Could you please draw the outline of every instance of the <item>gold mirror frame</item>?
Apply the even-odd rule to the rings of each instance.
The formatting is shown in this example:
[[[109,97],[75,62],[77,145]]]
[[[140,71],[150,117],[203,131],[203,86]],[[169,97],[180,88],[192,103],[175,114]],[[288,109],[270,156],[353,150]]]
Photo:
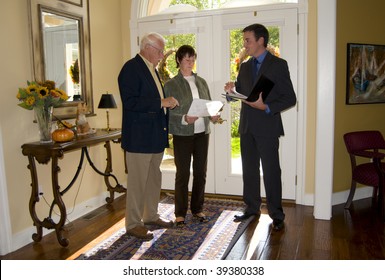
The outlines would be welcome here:
[[[60,107],[55,108],[54,115],[62,119],[67,119],[76,117],[78,103],[83,102],[87,103],[88,115],[94,115],[92,88],[91,62],[89,10],[88,0],[29,0],[29,11],[31,31],[33,64],[33,76],[34,80],[39,81],[47,80],[45,72],[46,70],[44,42],[42,13],[44,12],[74,20],[78,22],[79,44],[79,68],[81,101],[70,101],[63,103]]]

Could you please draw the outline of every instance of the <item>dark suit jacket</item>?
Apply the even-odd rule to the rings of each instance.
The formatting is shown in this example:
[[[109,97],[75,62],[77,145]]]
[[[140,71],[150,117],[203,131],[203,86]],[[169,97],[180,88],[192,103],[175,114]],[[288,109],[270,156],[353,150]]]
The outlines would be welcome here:
[[[255,109],[243,103],[242,104],[240,119],[239,132],[242,134],[247,132],[251,132],[255,135],[262,136],[269,136],[278,137],[285,134],[280,113],[296,104],[296,97],[290,77],[288,66],[286,61],[273,55],[268,52],[259,70],[256,82],[261,74],[263,74],[275,83],[273,88],[265,101],[265,102],[269,107],[271,112],[268,114],[264,111]],[[252,75],[253,59],[249,59],[249,60],[241,64],[240,70],[236,82],[236,90],[245,95],[249,95],[254,85]]]
[[[168,116],[161,107],[161,99],[155,82],[147,66],[139,54],[125,63],[118,77],[120,94],[123,106],[122,133],[121,146],[125,151],[137,153],[162,153],[168,145]]]

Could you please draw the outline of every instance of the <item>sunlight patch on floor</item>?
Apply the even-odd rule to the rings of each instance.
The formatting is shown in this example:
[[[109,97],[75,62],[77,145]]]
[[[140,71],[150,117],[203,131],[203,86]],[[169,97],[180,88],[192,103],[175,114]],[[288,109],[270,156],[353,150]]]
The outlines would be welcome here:
[[[252,256],[254,260],[255,258],[253,256],[258,246],[261,246],[262,243],[266,242],[266,238],[267,238],[269,234],[268,233],[270,229],[270,224],[272,223],[272,219],[270,218],[268,214],[261,214],[258,224],[251,239],[245,254],[245,260],[251,260]]]
[[[86,252],[96,246],[101,242],[109,237],[118,231],[123,227],[125,222],[125,218],[121,219],[121,220],[111,227],[97,237],[68,258],[66,259],[69,260],[73,260],[80,256],[82,254]]]

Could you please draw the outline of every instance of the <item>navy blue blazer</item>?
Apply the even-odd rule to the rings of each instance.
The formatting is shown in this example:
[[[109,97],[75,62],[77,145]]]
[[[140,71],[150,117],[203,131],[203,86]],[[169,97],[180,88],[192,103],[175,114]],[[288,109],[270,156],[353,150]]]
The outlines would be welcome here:
[[[159,153],[163,152],[165,148],[169,146],[168,137],[168,110],[166,114],[161,106],[161,99],[155,82],[150,71],[142,58],[138,53],[135,57],[126,62],[120,72],[118,79],[119,89],[123,107],[121,147],[126,151],[136,153]]]
[[[268,105],[271,112],[269,114],[264,111],[255,109],[243,102],[240,116],[239,133],[253,133],[254,135],[263,136],[278,137],[284,135],[284,131],[280,112],[281,112],[295,105],[296,103],[296,97],[290,77],[288,66],[286,61],[280,58],[275,56],[268,52],[265,57],[264,61],[261,65],[255,82],[257,81],[261,74],[263,74],[275,83],[275,84],[264,103]],[[254,85],[252,75],[253,59],[249,59],[249,60],[241,64],[236,83],[236,90],[245,95],[249,95],[251,92]]]

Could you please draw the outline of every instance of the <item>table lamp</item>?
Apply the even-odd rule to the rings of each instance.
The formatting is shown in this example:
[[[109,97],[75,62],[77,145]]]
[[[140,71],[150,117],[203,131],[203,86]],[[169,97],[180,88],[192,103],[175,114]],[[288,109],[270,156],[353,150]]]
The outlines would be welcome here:
[[[100,109],[106,109],[107,119],[107,128],[104,130],[109,131],[111,130],[109,126],[109,109],[116,108],[118,108],[117,107],[116,103],[112,94],[110,94],[107,92],[106,94],[102,94],[98,107]]]

